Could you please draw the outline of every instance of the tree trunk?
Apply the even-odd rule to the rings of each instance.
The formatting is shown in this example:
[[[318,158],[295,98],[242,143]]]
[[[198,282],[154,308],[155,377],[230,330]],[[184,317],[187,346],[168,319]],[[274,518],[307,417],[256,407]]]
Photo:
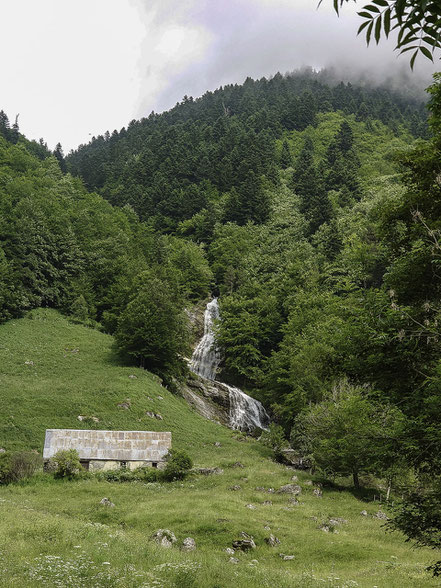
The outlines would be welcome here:
[[[359,481],[358,472],[353,472],[353,479],[354,487],[357,489],[361,488],[360,487]]]
[[[391,477],[388,481],[388,485],[387,489],[386,500],[388,502],[390,497],[392,481]]]

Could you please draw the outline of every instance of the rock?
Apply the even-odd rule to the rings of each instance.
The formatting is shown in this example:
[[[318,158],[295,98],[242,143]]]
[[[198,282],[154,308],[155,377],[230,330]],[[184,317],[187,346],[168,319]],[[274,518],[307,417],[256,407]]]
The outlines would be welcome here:
[[[0,449],[0,453],[5,453],[6,452],[5,448],[1,447]]]
[[[264,530],[271,530],[271,527],[269,525],[265,525],[264,528]]]
[[[168,548],[172,547],[173,544],[177,541],[174,533],[167,529],[158,529],[150,538],[163,547]]]
[[[34,364],[35,363],[31,360],[27,360],[23,363],[25,363],[25,365],[33,366]]]
[[[230,522],[230,519],[226,518],[220,518],[216,519],[216,522],[220,523],[229,522]]]
[[[248,551],[256,548],[256,545],[254,541],[251,537],[247,538],[233,541],[232,545],[235,550]]]
[[[229,561],[229,563],[233,564],[237,564],[239,563],[239,559],[238,559],[234,557],[230,557],[228,561]]]
[[[232,555],[234,555],[235,552],[234,549],[228,547],[224,550],[227,554]]]
[[[256,487],[255,490],[258,491],[264,492],[266,491],[265,487]]]
[[[212,468],[196,468],[196,473],[198,473],[202,475],[220,475],[224,473],[223,469],[218,467],[214,467]]]
[[[254,559],[250,561],[250,564],[257,565],[259,563],[258,560]]]
[[[273,494],[274,492],[275,494],[275,489],[273,488],[269,488],[267,491],[267,493]]]
[[[321,489],[319,488],[314,488],[313,493],[313,495],[317,497],[318,498],[322,498],[323,493]]]
[[[255,510],[258,508],[255,505],[251,504],[247,504],[246,507],[247,508],[251,510]]]
[[[329,518],[329,524],[332,526],[338,526],[343,524],[347,524],[349,522],[345,519],[340,517],[332,517],[334,518]]]
[[[301,492],[301,488],[299,485],[293,484],[286,484],[277,490],[278,495],[279,494],[288,494],[299,495]]]
[[[127,376],[131,379],[137,379],[137,376],[133,374],[129,374],[131,375]]]
[[[214,445],[216,447],[221,447],[221,443],[219,442],[215,442]]]
[[[321,530],[327,533],[331,532],[330,531],[330,527],[327,525],[320,525],[322,526],[317,527]]]
[[[196,550],[196,543],[194,539],[190,537],[188,537],[184,539],[181,549],[187,552]]]
[[[272,534],[270,536],[264,539],[268,546],[273,547],[280,544],[280,540]]]
[[[163,420],[163,419],[162,415],[158,414],[155,414],[155,418],[158,420]]]
[[[237,491],[241,490],[241,486],[239,485],[235,485],[231,487],[228,489],[232,491]]]
[[[127,400],[121,403],[117,404],[117,407],[121,409],[126,410],[130,409],[131,405],[131,404],[130,400]]]
[[[99,418],[95,416],[91,416],[93,417],[90,417],[92,421],[97,423],[99,422]]]
[[[312,480],[307,480],[306,482],[305,480],[305,485],[309,486],[313,486],[313,484]]]
[[[296,505],[300,504],[297,498],[295,497],[290,497],[288,500],[288,502],[292,505]]]
[[[102,500],[101,498],[100,504],[107,507],[115,507],[115,504],[112,502],[106,497],[105,496]]]
[[[373,517],[382,520],[389,520],[389,517],[380,509]]]
[[[80,421],[82,421],[86,419],[87,417],[84,415],[78,415],[77,419]]]
[[[242,468],[246,467],[240,462],[238,461],[233,464],[233,467],[238,468]]]
[[[295,559],[295,556],[293,555],[287,555],[280,553],[279,555],[282,559],[282,560],[286,561],[290,561]]]
[[[366,510],[363,510],[359,513],[363,516],[368,516],[368,514]]]
[[[146,417],[147,416],[150,418],[155,418],[155,413],[151,411],[146,411],[145,415],[146,413]]]
[[[298,477],[297,475],[293,475],[291,478],[292,483],[293,482],[297,482],[298,481]]]
[[[157,399],[159,400],[163,400],[163,397],[162,396],[158,396]]]
[[[270,500],[266,500],[261,504],[266,505],[271,505],[274,503]]]

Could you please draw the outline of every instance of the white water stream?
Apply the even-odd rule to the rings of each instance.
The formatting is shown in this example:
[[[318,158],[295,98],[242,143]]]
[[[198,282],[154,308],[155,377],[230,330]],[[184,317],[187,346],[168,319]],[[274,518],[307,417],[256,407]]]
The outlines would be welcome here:
[[[219,351],[216,347],[213,325],[215,320],[220,318],[218,300],[215,298],[207,304],[204,316],[204,334],[201,340],[197,346],[190,361],[190,369],[201,377],[217,383],[216,376],[221,359],[221,355]],[[265,429],[269,422],[269,417],[261,403],[257,400],[251,397],[238,388],[219,382],[217,382],[228,389],[230,409],[229,412],[230,426],[235,429],[246,431],[251,431],[257,427]]]

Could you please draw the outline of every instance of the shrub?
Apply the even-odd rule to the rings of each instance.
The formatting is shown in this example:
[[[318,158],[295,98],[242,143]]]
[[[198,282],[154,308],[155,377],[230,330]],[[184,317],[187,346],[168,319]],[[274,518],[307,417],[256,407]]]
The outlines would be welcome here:
[[[154,482],[158,480],[158,470],[147,466],[143,466],[134,470],[124,469],[111,470],[103,472],[99,474],[100,478],[110,482],[118,482],[139,481],[147,483],[150,482]]]
[[[50,459],[50,468],[56,478],[69,478],[71,479],[78,476],[82,469],[78,453],[75,449],[69,449],[67,450],[60,450]]]
[[[180,480],[184,479],[187,476],[193,465],[192,459],[190,457],[185,451],[170,451],[166,457],[167,463],[166,467],[162,474],[163,479],[167,481]]]
[[[0,484],[6,484],[28,478],[32,476],[38,468],[42,466],[42,459],[40,455],[34,452],[16,452],[12,453],[6,452],[1,454],[0,455]]]
[[[274,423],[269,424],[269,430],[263,432],[261,438],[261,442],[273,449],[275,458],[277,461],[281,461],[283,458],[282,450],[289,446],[289,445],[285,437],[283,427]]]

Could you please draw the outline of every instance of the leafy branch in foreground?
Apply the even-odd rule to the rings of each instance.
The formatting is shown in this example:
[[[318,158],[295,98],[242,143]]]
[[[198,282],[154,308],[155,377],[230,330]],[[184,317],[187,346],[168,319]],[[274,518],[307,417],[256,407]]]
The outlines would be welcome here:
[[[417,55],[421,54],[433,62],[434,51],[441,48],[441,5],[438,0],[371,0],[371,3],[364,5],[358,15],[364,19],[358,30],[358,34],[364,31],[368,46],[372,39],[378,44],[383,33],[388,38],[391,31],[398,30],[397,44],[395,49],[402,53],[412,51],[410,65],[413,70]],[[333,0],[334,9],[338,15],[340,9],[347,0]],[[319,7],[323,1],[323,0],[319,0]]]

